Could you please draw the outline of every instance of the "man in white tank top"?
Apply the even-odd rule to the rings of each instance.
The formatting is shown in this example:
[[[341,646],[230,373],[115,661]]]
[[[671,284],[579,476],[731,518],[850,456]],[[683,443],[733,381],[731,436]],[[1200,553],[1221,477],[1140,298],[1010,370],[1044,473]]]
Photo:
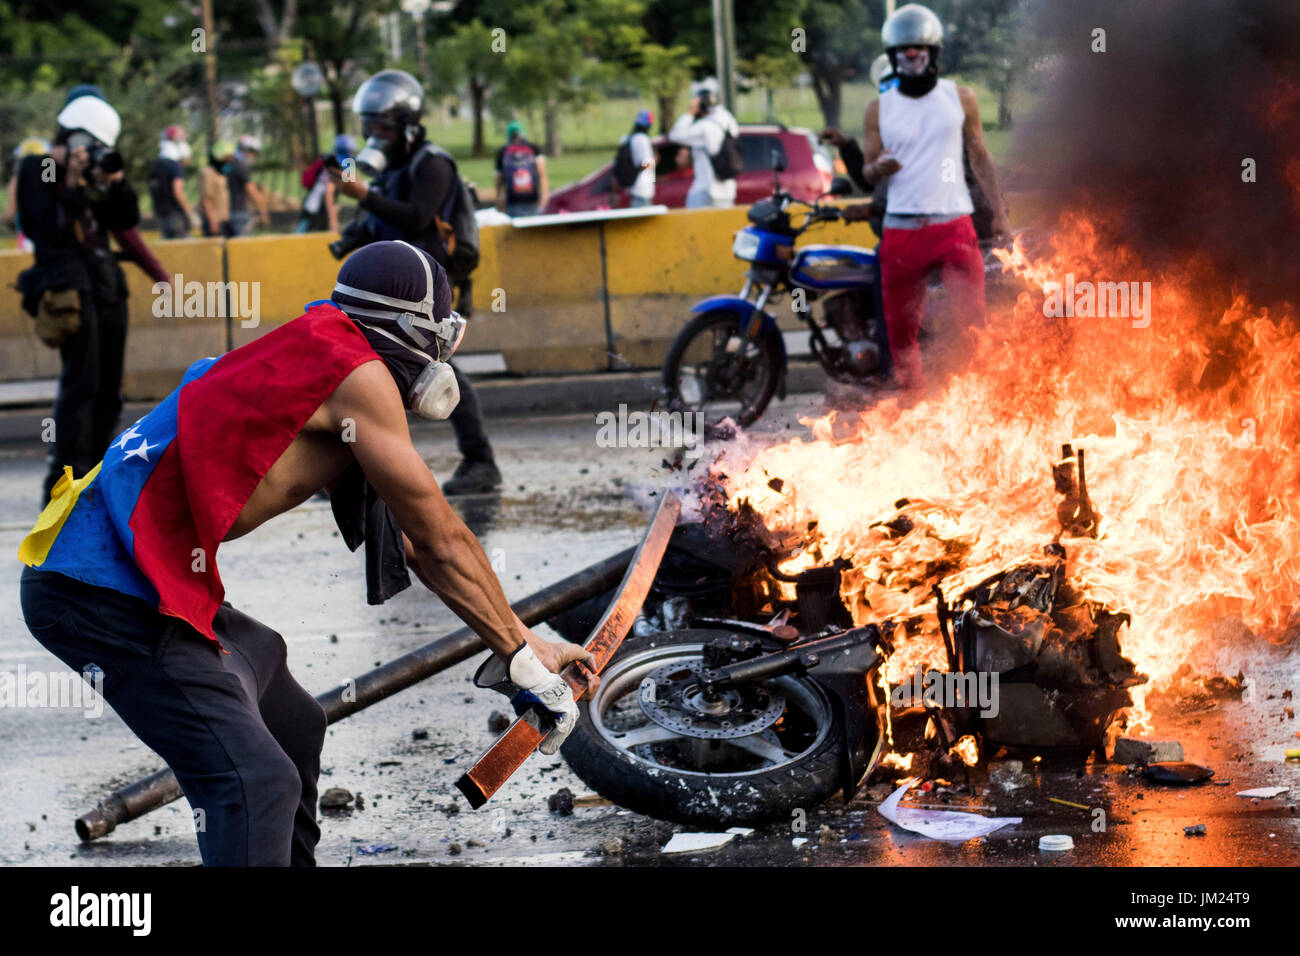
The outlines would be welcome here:
[[[937,266],[957,316],[969,322],[982,321],[985,306],[983,262],[971,216],[973,205],[964,177],[963,150],[968,155],[973,173],[994,208],[993,234],[1006,235],[1010,230],[992,162],[985,145],[974,91],[938,77],[938,57],[943,37],[942,24],[932,11],[918,4],[907,4],[884,22],[882,40],[898,75],[898,84],[869,104],[864,117],[863,177],[875,184],[888,175],[890,179],[879,259],[882,276],[882,299],[896,381],[905,388],[918,389],[924,386],[918,341],[928,273]],[[846,219],[866,218],[852,213]]]

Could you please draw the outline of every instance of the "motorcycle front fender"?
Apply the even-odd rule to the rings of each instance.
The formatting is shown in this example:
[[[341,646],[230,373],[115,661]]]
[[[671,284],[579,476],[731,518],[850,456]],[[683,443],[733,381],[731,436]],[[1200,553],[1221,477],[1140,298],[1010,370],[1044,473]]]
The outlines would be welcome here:
[[[780,351],[781,368],[777,391],[778,396],[783,400],[786,396],[786,373],[788,361],[784,338],[777,325],[775,318],[769,313],[757,310],[753,303],[739,296],[731,295],[716,295],[697,302],[692,308],[692,315],[713,311],[734,311],[740,315],[740,333],[747,337],[770,333],[774,336]],[[761,330],[753,330],[753,322],[761,323]]]

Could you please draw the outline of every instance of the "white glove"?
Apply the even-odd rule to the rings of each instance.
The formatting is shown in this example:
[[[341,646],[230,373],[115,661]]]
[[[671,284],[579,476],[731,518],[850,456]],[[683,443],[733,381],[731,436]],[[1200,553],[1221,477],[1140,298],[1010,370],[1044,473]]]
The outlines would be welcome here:
[[[495,690],[509,697],[517,715],[522,716],[531,713],[535,719],[540,718],[541,729],[549,731],[539,748],[544,755],[553,755],[576,726],[578,710],[571,688],[561,677],[545,667],[526,642],[504,662],[495,655],[489,656],[474,678],[477,686]]]

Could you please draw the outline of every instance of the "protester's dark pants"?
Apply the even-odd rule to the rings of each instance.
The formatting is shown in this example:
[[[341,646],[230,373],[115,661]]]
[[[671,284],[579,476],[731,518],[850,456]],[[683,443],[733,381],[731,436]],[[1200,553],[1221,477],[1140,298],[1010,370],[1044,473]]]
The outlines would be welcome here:
[[[480,405],[468,379],[455,364],[451,363],[460,394],[460,400],[456,408],[449,417],[455,432],[458,448],[464,458],[473,461],[492,461],[494,456],[486,432]]]
[[[159,219],[159,228],[163,239],[185,238],[189,235],[190,223],[184,213],[179,210],[174,210]]]
[[[116,299],[107,299],[91,292],[81,293],[80,329],[60,346],[62,365],[54,408],[54,446],[44,487],[44,502],[67,464],[79,478],[99,462],[116,432],[122,406],[121,390],[127,325],[127,301],[124,293]]]
[[[142,600],[53,573],[25,567],[21,583],[21,602],[28,629],[42,645],[79,674],[94,664],[104,672],[103,696],[133,732],[170,765],[193,809],[201,857],[205,865],[314,865],[314,849],[321,833],[315,819],[317,785],[326,721],[323,709],[288,673],[284,640],[277,633],[226,604],[219,611],[213,626],[226,652],[181,620],[164,616]]]

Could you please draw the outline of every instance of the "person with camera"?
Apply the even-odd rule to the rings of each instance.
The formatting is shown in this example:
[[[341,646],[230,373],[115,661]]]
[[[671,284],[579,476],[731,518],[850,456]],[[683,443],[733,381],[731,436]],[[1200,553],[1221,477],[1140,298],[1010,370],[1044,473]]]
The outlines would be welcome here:
[[[462,315],[470,315],[465,284],[479,260],[473,202],[450,154],[427,141],[421,120],[425,92],[413,76],[401,70],[389,69],[376,74],[358,88],[351,109],[361,120],[364,145],[356,157],[356,168],[373,178],[369,188],[351,171],[327,163],[326,167],[339,192],[358,201],[363,215],[353,220],[329,248],[339,260],[356,248],[381,240],[403,240],[429,253],[447,272],[452,285],[461,289],[457,304]],[[486,432],[480,406],[468,379],[452,364],[461,400],[450,417],[462,459],[452,477],[442,484],[444,494],[453,495],[489,492],[499,488],[502,479]]]
[[[669,133],[669,139],[692,149],[694,178],[688,191],[685,204],[686,208],[729,207],[734,205],[737,187],[736,177],[741,170],[738,123],[728,109],[718,103],[718,83],[711,78],[692,84],[689,110],[678,118]]]
[[[113,149],[121,127],[120,117],[94,86],[74,88],[59,115],[49,155],[25,157],[18,169],[16,191],[20,219],[33,244],[35,264],[17,277],[23,309],[36,319],[36,333],[46,345],[60,350],[62,365],[53,412],[54,436],[42,500],[46,500],[66,465],[82,476],[100,460],[114,434],[122,406],[121,389],[128,315],[126,279],[109,245],[109,235],[156,282],[170,283],[170,277],[137,234],[140,215],[137,195],[125,178],[123,158]]]

